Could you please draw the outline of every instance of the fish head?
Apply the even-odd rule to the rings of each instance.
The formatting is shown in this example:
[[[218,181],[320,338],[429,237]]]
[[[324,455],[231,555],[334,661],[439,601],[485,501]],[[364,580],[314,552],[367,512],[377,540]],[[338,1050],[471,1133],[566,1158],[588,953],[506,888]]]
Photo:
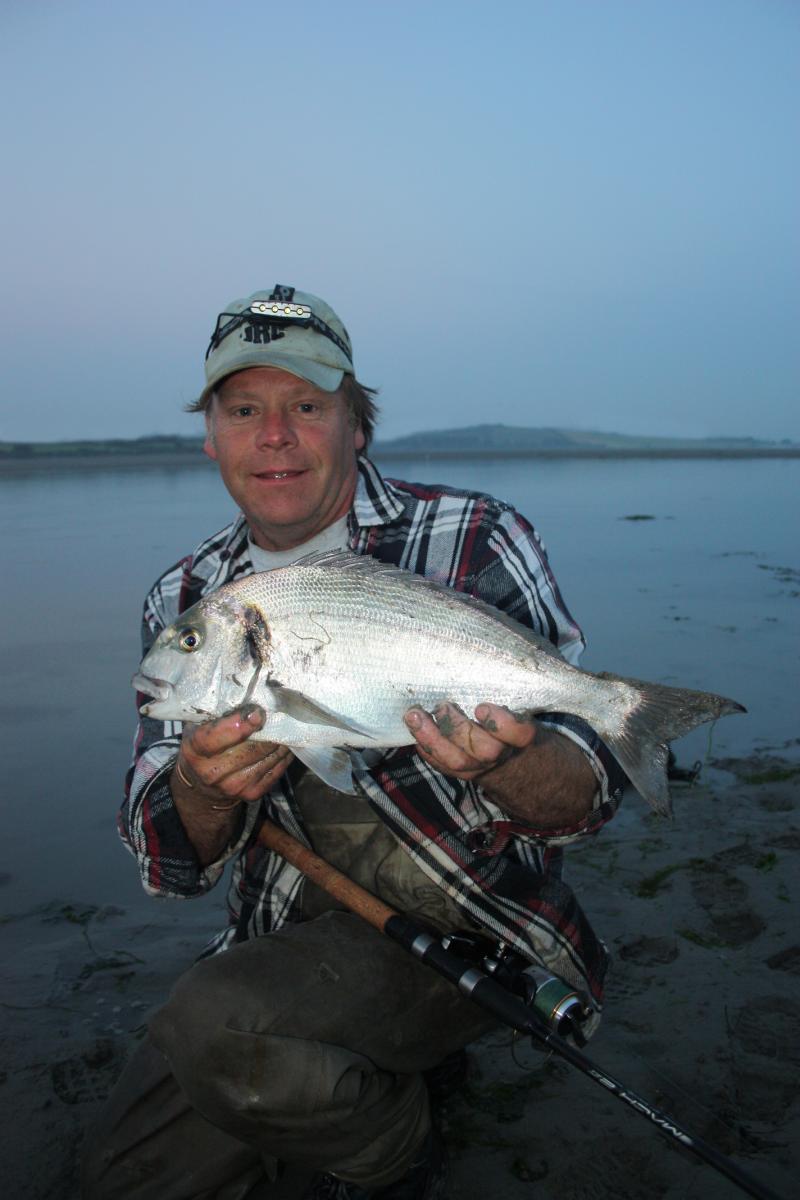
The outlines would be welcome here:
[[[140,714],[159,720],[203,722],[220,716],[249,701],[257,682],[269,659],[269,628],[259,609],[226,589],[199,601],[159,634],[132,681],[137,691],[153,698],[140,707]]]

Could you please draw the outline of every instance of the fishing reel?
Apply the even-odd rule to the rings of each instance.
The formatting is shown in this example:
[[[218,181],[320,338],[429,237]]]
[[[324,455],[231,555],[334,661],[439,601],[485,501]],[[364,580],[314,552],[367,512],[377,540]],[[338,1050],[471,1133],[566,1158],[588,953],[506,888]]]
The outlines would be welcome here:
[[[443,948],[474,964],[503,987],[523,1000],[527,1007],[543,1020],[549,1030],[579,1047],[587,1044],[583,1029],[592,1012],[578,992],[564,981],[542,967],[531,962],[502,942],[493,943],[479,935],[464,931],[458,931],[441,936],[441,944]]]

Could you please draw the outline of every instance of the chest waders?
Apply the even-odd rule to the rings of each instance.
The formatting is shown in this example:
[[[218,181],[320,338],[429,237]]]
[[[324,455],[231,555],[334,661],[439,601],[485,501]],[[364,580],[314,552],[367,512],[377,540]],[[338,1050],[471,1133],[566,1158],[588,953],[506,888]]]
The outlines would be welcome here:
[[[581,1026],[587,1015],[579,996],[558,979],[506,950],[495,951],[483,940],[461,932],[437,938],[418,923],[392,909],[271,822],[265,820],[258,841],[280,855],[346,907],[454,984],[463,994],[502,1022],[558,1055],[657,1126],[664,1134],[698,1156],[757,1200],[783,1200],[776,1192],[762,1185],[716,1149],[597,1066],[570,1042],[585,1045]]]

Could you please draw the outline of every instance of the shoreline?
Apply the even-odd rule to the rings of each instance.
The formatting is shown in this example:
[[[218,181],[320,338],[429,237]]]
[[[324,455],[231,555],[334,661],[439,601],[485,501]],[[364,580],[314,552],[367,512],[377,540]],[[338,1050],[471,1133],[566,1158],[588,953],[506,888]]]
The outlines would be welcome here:
[[[507,450],[489,448],[457,450],[384,450],[379,445],[372,448],[371,457],[377,462],[425,461],[580,460],[710,460],[800,459],[800,447],[689,449],[635,449],[591,448]],[[199,450],[135,454],[118,453],[65,455],[47,454],[24,457],[0,456],[0,478],[45,472],[102,469],[126,470],[181,467],[214,467],[213,463]]]
[[[565,876],[612,954],[603,1021],[586,1051],[591,1059],[789,1200],[800,1168],[800,1102],[796,1081],[800,1063],[800,941],[793,918],[800,850],[800,767],[785,748],[712,762],[715,778],[691,786],[672,784],[675,819],[658,818],[630,791],[609,828],[568,848]],[[0,1099],[6,1136],[5,1191],[14,1200],[77,1200],[77,1161],[80,1145],[147,1017],[225,919],[220,908],[142,898],[124,909],[102,897],[87,906],[57,901],[3,918],[4,1031]],[[621,1200],[724,1200],[740,1193],[721,1174],[661,1138],[653,1126],[574,1070],[500,1029],[471,1046],[469,1079],[440,1107],[439,1118],[451,1155],[451,1195],[462,1200],[529,1200]]]

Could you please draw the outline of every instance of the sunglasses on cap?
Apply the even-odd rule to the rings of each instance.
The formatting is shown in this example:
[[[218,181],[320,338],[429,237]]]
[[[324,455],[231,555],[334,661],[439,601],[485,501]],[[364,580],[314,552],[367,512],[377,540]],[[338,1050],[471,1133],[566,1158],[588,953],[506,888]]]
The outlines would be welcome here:
[[[332,341],[351,361],[351,352],[349,346],[328,324],[315,314],[308,305],[299,304],[270,299],[257,301],[238,313],[223,312],[219,315],[205,355],[206,360],[229,334],[244,324],[263,326],[276,326],[280,328],[309,328]]]

